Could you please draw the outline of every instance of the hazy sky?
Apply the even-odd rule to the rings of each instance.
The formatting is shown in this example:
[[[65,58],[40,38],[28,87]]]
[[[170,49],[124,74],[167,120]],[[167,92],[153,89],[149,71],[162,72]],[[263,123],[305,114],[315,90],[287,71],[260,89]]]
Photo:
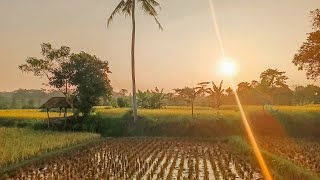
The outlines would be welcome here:
[[[31,56],[40,57],[40,43],[49,42],[58,47],[65,45],[71,47],[73,52],[85,51],[96,55],[101,59],[109,61],[112,73],[111,78],[112,84],[116,90],[123,88],[131,89],[130,53],[131,29],[130,19],[119,16],[115,18],[110,28],[105,27],[107,18],[120,0],[57,0],[53,1],[33,0],[0,0],[0,91],[22,88],[41,88],[44,80],[21,73],[18,69],[18,65],[25,62],[26,57]],[[208,0],[160,0],[162,7],[159,18],[165,30],[160,31],[152,18],[145,16],[141,13],[137,14],[136,67],[137,85],[139,89],[162,87],[169,91],[173,88],[195,85],[199,82],[212,80],[219,82],[224,77],[217,74],[217,63],[220,56],[218,43],[213,26]],[[306,34],[312,30],[308,12],[320,7],[320,0],[213,0],[224,46],[227,56],[232,57],[238,65],[238,73],[235,82],[257,80],[260,73],[268,68],[276,68],[287,72],[289,85],[314,83],[306,80],[304,72],[299,71],[291,62],[294,54],[306,38]]]

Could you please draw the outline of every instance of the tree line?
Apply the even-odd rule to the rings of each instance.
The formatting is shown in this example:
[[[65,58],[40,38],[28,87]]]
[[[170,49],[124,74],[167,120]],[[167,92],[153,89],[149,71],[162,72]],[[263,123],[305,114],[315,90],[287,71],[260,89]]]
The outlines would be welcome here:
[[[194,105],[201,106],[210,106],[218,109],[222,105],[236,105],[234,93],[237,93],[240,99],[242,104],[249,105],[262,105],[266,104],[275,105],[297,105],[316,104],[320,104],[320,87],[315,85],[310,84],[305,86],[297,86],[293,88],[289,88],[286,81],[289,79],[286,75],[284,71],[280,71],[277,69],[267,69],[260,74],[260,79],[249,82],[240,82],[233,91],[232,87],[223,88],[223,80],[218,84],[211,82],[202,82],[193,87],[174,88],[172,92],[165,94],[163,89],[148,90],[144,91],[139,90],[137,95],[138,101],[138,106],[141,108],[156,109],[161,108],[165,105],[174,105],[178,106],[183,105],[190,105],[192,108]],[[127,95],[128,91],[123,89],[118,93],[119,97],[113,98],[114,106],[117,107],[130,107],[130,99],[131,95]]]
[[[260,80],[254,80],[250,82],[242,82],[234,89],[229,88],[223,89],[223,80],[218,86],[213,82],[202,82],[193,87],[176,88],[173,93],[165,93],[159,89],[136,92],[135,81],[135,60],[134,56],[135,48],[135,3],[138,2],[146,13],[154,18],[158,24],[160,29],[163,29],[157,18],[158,14],[156,10],[160,5],[157,1],[141,0],[121,0],[117,7],[113,12],[108,20],[108,26],[115,15],[119,13],[132,17],[133,28],[132,31],[132,46],[131,50],[132,76],[133,91],[131,96],[125,96],[111,100],[112,92],[112,87],[108,75],[111,71],[109,70],[108,61],[103,61],[96,57],[85,52],[75,53],[71,53],[71,49],[65,45],[57,49],[53,48],[50,43],[45,43],[41,44],[41,53],[43,58],[28,57],[25,64],[20,65],[19,68],[22,72],[32,73],[36,76],[47,78],[48,82],[47,85],[63,94],[72,108],[76,115],[81,114],[84,116],[89,115],[92,108],[101,99],[108,104],[113,104],[120,107],[131,106],[134,113],[134,121],[137,117],[136,115],[137,105],[141,108],[160,108],[165,104],[171,105],[186,104],[192,107],[200,102],[204,105],[209,105],[218,108],[223,104],[235,104],[233,93],[237,92],[243,104],[270,104],[283,105],[319,103],[319,87],[314,85],[300,86],[290,89],[286,83],[287,77],[284,72],[277,69],[268,69],[260,74]],[[320,10],[317,9],[311,12],[313,32],[309,33],[306,42],[304,42],[294,57],[292,62],[297,66],[299,70],[304,70],[308,79],[317,80],[320,75]],[[133,101],[127,101],[125,97],[130,97]],[[31,106],[32,101],[28,102]],[[76,106],[77,111],[74,111]]]

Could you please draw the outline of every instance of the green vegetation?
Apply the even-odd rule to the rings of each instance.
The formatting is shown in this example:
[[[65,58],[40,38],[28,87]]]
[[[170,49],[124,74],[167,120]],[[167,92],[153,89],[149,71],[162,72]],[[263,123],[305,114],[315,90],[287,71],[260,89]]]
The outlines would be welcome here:
[[[196,106],[194,109],[194,119],[190,115],[190,108],[181,106],[172,106],[161,109],[141,109],[139,112],[140,119],[136,124],[132,124],[132,111],[127,108],[108,108],[100,106],[95,108],[95,114],[83,119],[80,124],[74,124],[73,130],[80,131],[84,131],[101,133],[104,136],[133,136],[137,135],[142,136],[183,136],[210,137],[230,135],[240,135],[244,134],[241,117],[237,107],[232,105],[227,106],[225,105],[218,109]],[[255,132],[262,135],[287,135],[293,137],[320,137],[320,133],[317,128],[320,124],[318,118],[320,115],[320,106],[266,106],[264,109],[260,106],[244,106],[245,111],[252,126]],[[0,124],[11,127],[19,127],[30,126],[36,129],[46,129],[45,122],[46,116],[44,112],[40,112],[35,110],[2,110],[0,113]],[[54,116],[58,116],[58,113],[50,113]]]
[[[20,65],[19,68],[22,72],[33,73],[35,76],[47,78],[48,84],[49,85],[62,93],[65,97],[67,102],[74,112],[74,116],[78,116],[80,113],[84,116],[89,115],[93,107],[102,96],[110,100],[112,93],[112,89],[108,75],[111,71],[109,69],[109,65],[107,61],[103,61],[93,55],[83,52],[83,51],[77,54],[71,53],[71,47],[63,46],[57,49],[53,48],[50,43],[43,43],[41,46],[41,54],[43,55],[43,59],[32,57],[28,57],[25,64]]]
[[[13,163],[16,163],[30,158],[56,149],[60,149],[65,147],[87,141],[90,141],[99,137],[99,134],[85,133],[63,132],[41,131],[36,131],[31,129],[25,128],[16,128],[0,127],[0,147],[0,166],[1,168],[9,165]]]
[[[320,178],[314,173],[292,162],[287,160],[282,156],[281,156],[274,154],[262,149],[262,153],[264,157],[269,168],[271,168],[272,172],[273,175],[275,179],[303,179],[316,180]],[[256,163],[256,161],[252,153],[253,153],[250,146],[246,141],[246,140],[241,137],[237,136],[234,136],[230,138],[229,142],[234,153],[235,153],[242,157],[247,157],[251,163]]]

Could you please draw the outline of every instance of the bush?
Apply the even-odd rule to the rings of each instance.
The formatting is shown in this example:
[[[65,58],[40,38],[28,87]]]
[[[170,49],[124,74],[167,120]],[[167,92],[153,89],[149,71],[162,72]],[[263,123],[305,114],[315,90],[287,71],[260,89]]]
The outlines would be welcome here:
[[[129,104],[128,99],[127,99],[123,97],[119,97],[118,99],[117,97],[117,106],[120,108],[129,107]]]

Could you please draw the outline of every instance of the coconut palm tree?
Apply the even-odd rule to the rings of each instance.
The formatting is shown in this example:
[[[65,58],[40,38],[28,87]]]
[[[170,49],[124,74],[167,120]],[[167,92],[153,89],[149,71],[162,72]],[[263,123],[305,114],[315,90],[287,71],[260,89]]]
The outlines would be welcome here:
[[[115,15],[120,14],[127,16],[131,16],[132,22],[132,35],[131,54],[131,58],[132,80],[132,88],[133,106],[134,122],[138,121],[137,120],[137,102],[136,93],[135,72],[135,27],[136,27],[135,23],[136,21],[135,16],[135,12],[136,2],[141,5],[142,10],[148,15],[153,17],[158,25],[160,30],[162,30],[162,26],[158,20],[158,14],[156,9],[158,8],[161,9],[160,4],[155,0],[121,0],[110,16],[108,20],[107,25],[109,26]]]

